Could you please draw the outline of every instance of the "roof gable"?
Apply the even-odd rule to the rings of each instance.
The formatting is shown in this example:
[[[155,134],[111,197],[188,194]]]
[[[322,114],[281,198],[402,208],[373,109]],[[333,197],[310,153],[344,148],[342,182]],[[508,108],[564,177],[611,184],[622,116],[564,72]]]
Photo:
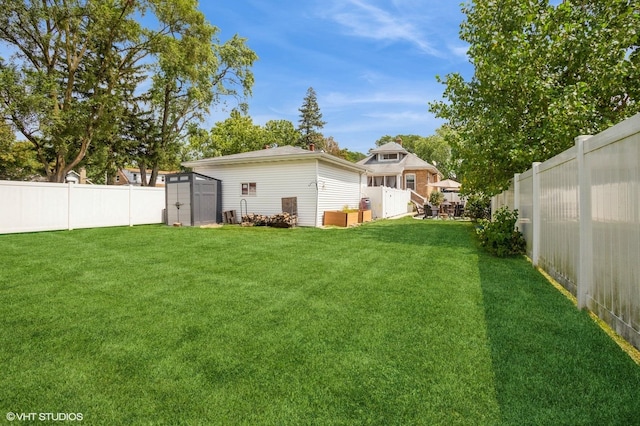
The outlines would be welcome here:
[[[396,142],[390,142],[370,151],[372,154],[375,153],[401,153],[408,154],[409,152],[401,145]]]

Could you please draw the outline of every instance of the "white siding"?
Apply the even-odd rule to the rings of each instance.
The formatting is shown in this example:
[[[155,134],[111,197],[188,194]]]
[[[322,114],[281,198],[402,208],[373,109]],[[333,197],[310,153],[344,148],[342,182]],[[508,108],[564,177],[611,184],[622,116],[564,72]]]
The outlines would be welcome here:
[[[346,206],[357,209],[362,198],[361,183],[361,179],[366,179],[363,174],[353,171],[344,169],[322,162],[318,162],[318,224],[322,225],[324,211],[331,210],[341,210]]]
[[[355,171],[348,170],[314,159],[226,165],[196,168],[195,172],[222,180],[222,211],[235,210],[239,218],[241,211],[241,200],[246,200],[248,213],[271,215],[282,212],[282,197],[297,197],[298,222],[299,226],[322,226],[324,210],[340,210],[346,205],[357,209],[361,198],[361,174]],[[256,183],[256,195],[241,195],[241,183]],[[243,204],[241,213],[246,213]]]
[[[271,215],[282,212],[282,198],[289,197],[297,197],[298,221],[299,226],[317,226],[314,220],[316,209],[316,174],[315,160],[310,161],[285,161],[229,165],[221,165],[214,168],[197,168],[193,171],[222,180],[222,211],[236,210],[238,219],[240,219],[241,207],[241,200],[246,200],[248,213]],[[256,182],[256,195],[241,195],[241,183]],[[243,204],[242,213],[246,213]]]

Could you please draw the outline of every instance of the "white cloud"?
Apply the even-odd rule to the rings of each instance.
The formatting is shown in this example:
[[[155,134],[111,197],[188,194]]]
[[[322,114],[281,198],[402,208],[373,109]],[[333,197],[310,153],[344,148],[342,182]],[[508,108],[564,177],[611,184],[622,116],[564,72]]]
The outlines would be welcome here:
[[[426,98],[418,93],[380,92],[362,95],[363,94],[354,94],[333,92],[321,98],[322,103],[329,108],[335,108],[361,104],[367,105],[384,104],[426,104]]]
[[[455,56],[462,58],[468,58],[468,52],[469,46],[459,46],[451,45],[450,44],[449,49]]]
[[[395,15],[364,0],[341,0],[334,3],[333,12],[329,12],[329,18],[340,24],[352,35],[391,43],[403,41],[412,44],[424,53],[438,57],[443,56],[413,23],[411,17],[402,16],[401,14]]]

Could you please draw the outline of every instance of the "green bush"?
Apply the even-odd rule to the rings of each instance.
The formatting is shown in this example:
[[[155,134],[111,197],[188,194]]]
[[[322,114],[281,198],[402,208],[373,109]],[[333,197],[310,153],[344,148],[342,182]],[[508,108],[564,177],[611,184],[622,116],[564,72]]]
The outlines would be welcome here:
[[[443,202],[445,197],[443,193],[438,191],[435,191],[430,194],[429,201],[429,203],[433,206],[439,206]]]
[[[490,198],[485,196],[477,195],[470,195],[465,205],[465,215],[473,220],[489,219],[490,215]]]
[[[480,226],[476,229],[482,246],[486,248],[490,253],[496,256],[501,257],[524,254],[526,247],[526,242],[523,235],[515,226],[518,215],[518,210],[510,211],[507,207],[503,207],[496,212],[493,222],[485,219],[479,220]]]

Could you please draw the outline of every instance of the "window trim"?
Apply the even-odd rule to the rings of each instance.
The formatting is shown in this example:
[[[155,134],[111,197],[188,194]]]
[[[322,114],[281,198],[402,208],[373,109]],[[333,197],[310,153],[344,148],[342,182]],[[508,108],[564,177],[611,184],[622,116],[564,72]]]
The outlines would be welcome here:
[[[398,161],[399,159],[399,154],[397,153],[384,153],[384,152],[378,154],[378,161],[385,162],[391,162]]]
[[[405,175],[405,181],[404,183],[405,189],[411,189],[414,191],[416,191],[417,185],[417,177],[415,173],[408,173],[406,174]],[[408,181],[409,181],[409,177],[412,177],[413,183],[413,188],[409,188]]]
[[[241,195],[244,196],[257,196],[257,183],[255,182],[242,182],[241,185]]]

